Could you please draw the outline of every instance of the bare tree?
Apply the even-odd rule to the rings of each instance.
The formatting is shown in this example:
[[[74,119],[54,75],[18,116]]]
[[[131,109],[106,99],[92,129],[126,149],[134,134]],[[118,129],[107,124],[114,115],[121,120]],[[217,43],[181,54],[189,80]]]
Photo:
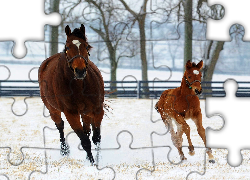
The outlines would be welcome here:
[[[185,71],[185,67],[188,60],[192,60],[192,49],[193,31],[193,27],[192,23],[193,15],[192,16],[193,12],[192,10],[193,4],[192,0],[185,0],[184,3],[184,10],[185,16],[184,14],[185,30],[184,52],[184,57],[183,68],[183,72]]]
[[[58,53],[58,26],[51,26],[50,41],[50,56],[55,54]],[[50,11],[53,12],[57,12],[59,13],[60,0],[50,0],[50,8],[51,6]]]
[[[99,35],[104,42],[106,46],[109,56],[108,58],[110,63],[110,78],[111,82],[110,87],[111,92],[117,91],[117,83],[116,85],[117,77],[117,70],[119,61],[123,58],[129,58],[134,57],[137,53],[136,43],[129,43],[129,44],[124,41],[128,30],[128,22],[126,22],[125,17],[126,17],[124,13],[121,9],[118,4],[117,4],[112,0],[80,0],[76,3],[71,5],[67,13],[70,18],[76,22],[83,22],[88,25],[91,29]],[[73,14],[73,11],[78,5],[83,7],[81,14],[77,16],[77,15]],[[111,93],[110,96],[114,98],[116,95]],[[120,15],[123,14],[123,16]]]
[[[140,38],[140,53],[141,59],[142,77],[142,81],[148,81],[148,66],[147,62],[146,45],[146,38],[145,27],[145,23],[147,12],[147,6],[148,0],[144,0],[142,4],[139,12],[136,12],[131,9],[127,3],[123,0],[119,0],[123,5],[126,10],[132,15],[133,19],[132,27],[136,21],[138,22]],[[149,83],[145,82],[143,83],[142,84],[143,88],[143,92],[147,93],[148,92],[149,92],[148,84]],[[142,97],[148,98],[149,96],[147,95],[145,96]]]
[[[203,75],[203,80],[204,82],[211,81],[215,70],[216,65],[219,59],[219,56],[224,46],[225,41],[214,41],[210,40],[205,42],[205,45],[203,58],[205,62],[204,64]],[[198,20],[206,24],[206,20],[209,18],[218,19],[216,20],[221,19],[224,15],[225,11],[223,7],[216,5],[212,6],[210,12],[203,9],[202,4],[208,1],[204,0],[199,0],[198,3],[197,8]],[[206,97],[211,96],[212,92],[211,85],[211,83],[205,83],[204,87],[204,93]]]

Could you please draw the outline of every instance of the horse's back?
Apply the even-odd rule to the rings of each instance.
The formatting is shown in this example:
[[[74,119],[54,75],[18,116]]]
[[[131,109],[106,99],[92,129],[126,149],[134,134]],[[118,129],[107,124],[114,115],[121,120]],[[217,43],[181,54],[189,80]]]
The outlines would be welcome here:
[[[163,92],[160,97],[159,101],[156,103],[155,108],[161,115],[163,119],[167,119],[165,118],[170,117],[175,113],[174,109],[174,105],[176,100],[176,96],[177,96],[180,90],[179,86],[178,88],[172,89],[168,89]]]

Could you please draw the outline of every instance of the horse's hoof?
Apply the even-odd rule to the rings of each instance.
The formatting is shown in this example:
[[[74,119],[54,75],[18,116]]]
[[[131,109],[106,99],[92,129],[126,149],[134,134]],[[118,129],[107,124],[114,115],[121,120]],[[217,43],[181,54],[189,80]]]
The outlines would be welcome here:
[[[69,147],[66,143],[61,143],[61,151],[60,152],[62,156],[68,156],[70,152]]]
[[[92,140],[93,142],[96,146],[99,142],[100,144],[101,138],[101,136],[96,136],[94,137],[93,135]]]
[[[189,155],[192,156],[195,154],[195,151],[189,151]]]
[[[183,155],[182,157],[181,155],[181,160],[183,161],[188,159]]]
[[[94,160],[93,156],[91,155],[89,156],[87,155],[86,159],[90,161],[91,165],[93,165],[95,161]]]
[[[60,153],[62,156],[68,156],[70,154],[70,150],[61,150]]]
[[[215,161],[214,159],[210,159],[209,162],[209,163],[213,163],[214,165]]]

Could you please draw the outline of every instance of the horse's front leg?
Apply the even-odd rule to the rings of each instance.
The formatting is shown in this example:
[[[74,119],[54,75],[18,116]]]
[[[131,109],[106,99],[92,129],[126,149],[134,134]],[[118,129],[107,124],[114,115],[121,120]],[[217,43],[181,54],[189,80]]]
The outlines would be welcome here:
[[[83,124],[83,130],[85,134],[89,137],[91,132],[90,125],[92,121],[92,118],[86,115],[82,114],[81,115],[81,116]]]
[[[83,148],[86,152],[87,154],[87,158],[91,161],[89,162],[94,163],[94,159],[91,150],[91,143],[89,137],[85,134],[82,126],[80,120],[80,115],[76,113],[64,112],[65,115],[71,127],[80,139],[81,140],[81,144]]]
[[[211,148],[208,148],[206,145],[206,139],[205,130],[202,124],[202,116],[201,112],[199,113],[198,113],[197,117],[192,120],[195,122],[197,129],[198,133],[202,139],[206,148],[207,148],[206,151],[207,155],[208,153],[209,158],[209,162],[211,163],[215,163],[214,157],[213,157]]]
[[[101,122],[103,118],[104,113],[103,109],[99,112],[101,113],[99,113],[94,116],[94,120],[92,122],[92,127],[93,135],[92,140],[95,145],[96,145],[101,142],[101,137],[100,130]]]
[[[69,146],[66,144],[64,136],[64,122],[65,121],[61,120],[61,123],[57,124],[58,123],[55,123],[57,128],[58,129],[60,134],[61,150],[61,155],[64,156],[68,155],[70,153]]]
[[[66,144],[64,136],[64,122],[61,118],[61,112],[57,110],[53,109],[51,108],[53,107],[49,107],[50,109],[50,114],[52,119],[55,123],[56,126],[59,131],[60,135],[61,149],[61,155],[64,156],[68,155],[70,153],[69,146]]]
[[[191,141],[190,134],[190,128],[189,126],[186,122],[183,117],[179,116],[177,120],[177,121],[181,126],[182,129],[185,134],[186,134],[189,145],[188,147],[189,151],[189,153],[192,157],[195,153],[194,148]]]

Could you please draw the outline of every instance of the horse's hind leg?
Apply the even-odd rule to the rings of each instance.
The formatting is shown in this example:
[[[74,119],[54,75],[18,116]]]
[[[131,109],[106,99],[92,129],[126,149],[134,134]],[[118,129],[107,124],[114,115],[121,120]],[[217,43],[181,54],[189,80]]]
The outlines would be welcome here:
[[[64,155],[68,155],[70,151],[69,150],[69,146],[66,144],[64,136],[64,122],[61,118],[61,112],[57,110],[50,106],[47,106],[49,110],[50,114],[50,115],[52,119],[55,123],[56,126],[59,131],[60,135],[61,149],[61,155],[66,156]]]
[[[178,126],[177,128],[177,132],[175,132],[173,127],[172,120],[167,121],[169,122],[171,137],[172,141],[174,145],[177,149],[180,156],[181,161],[182,160],[186,160],[186,156],[185,158],[183,151],[182,152],[182,147],[183,137],[182,139],[183,132]]]
[[[180,126],[181,124],[181,128],[185,134],[186,134],[189,145],[188,147],[189,151],[189,153],[191,156],[194,155],[195,151],[194,153],[194,148],[191,141],[190,134],[190,128],[189,126],[184,119],[184,118],[179,116],[179,119],[178,117],[177,121],[179,124]]]
[[[215,163],[214,157],[213,157],[211,148],[208,148],[206,145],[206,139],[205,130],[203,126],[202,125],[202,114],[200,113],[194,121],[196,125],[198,133],[202,139],[206,148],[207,148],[206,152],[208,155],[210,164],[211,163]]]
[[[84,150],[86,151],[88,159],[89,159],[91,163],[94,163],[94,159],[91,152],[91,143],[88,136],[85,134],[82,126],[80,120],[80,115],[76,113],[64,112],[65,115],[71,127],[80,139],[81,140],[81,144]]]

